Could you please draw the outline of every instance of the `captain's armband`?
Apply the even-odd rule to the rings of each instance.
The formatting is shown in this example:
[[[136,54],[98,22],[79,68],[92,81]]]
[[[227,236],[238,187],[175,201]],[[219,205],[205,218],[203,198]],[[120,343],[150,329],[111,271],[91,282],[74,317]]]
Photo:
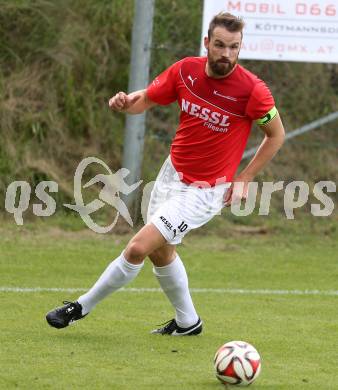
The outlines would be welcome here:
[[[265,115],[265,116],[261,118],[256,120],[256,123],[261,126],[264,125],[265,125],[271,121],[278,113],[278,111],[275,106]]]

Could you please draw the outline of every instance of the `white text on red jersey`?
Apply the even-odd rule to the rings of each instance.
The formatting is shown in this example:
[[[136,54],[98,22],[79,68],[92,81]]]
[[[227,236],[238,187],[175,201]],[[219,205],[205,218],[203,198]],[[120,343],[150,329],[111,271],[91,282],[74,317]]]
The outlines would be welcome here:
[[[212,124],[217,125],[223,127],[227,127],[231,124],[228,122],[229,116],[211,110],[205,107],[202,107],[194,103],[192,103],[182,98],[181,110],[192,116],[194,116]]]

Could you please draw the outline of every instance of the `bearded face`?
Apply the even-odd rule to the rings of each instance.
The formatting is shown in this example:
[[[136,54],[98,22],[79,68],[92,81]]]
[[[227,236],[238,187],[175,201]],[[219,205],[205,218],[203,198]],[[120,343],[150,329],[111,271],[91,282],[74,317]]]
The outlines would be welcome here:
[[[241,44],[242,36],[241,32],[230,32],[222,27],[216,27],[212,33],[211,39],[205,38],[205,46],[207,50],[207,56],[208,60],[207,65],[207,70],[210,76],[217,78],[224,77],[232,71],[237,63]]]
[[[226,76],[233,69],[237,62],[237,59],[232,61],[231,60],[226,58],[222,59],[218,59],[211,54],[209,50],[208,51],[208,63],[211,69],[213,74],[216,76]]]

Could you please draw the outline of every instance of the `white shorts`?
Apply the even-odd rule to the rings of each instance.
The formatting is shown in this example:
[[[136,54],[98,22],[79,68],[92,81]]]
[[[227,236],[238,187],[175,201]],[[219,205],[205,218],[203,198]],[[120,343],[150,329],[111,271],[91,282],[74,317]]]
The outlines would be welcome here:
[[[226,192],[230,186],[230,183],[219,184],[213,187],[202,188],[184,183],[179,179],[179,175],[172,164],[169,156],[164,163],[158,175],[153,189],[151,193],[147,214],[147,223],[153,223],[165,238],[169,244],[175,245],[181,243],[182,239],[191,229],[195,229],[205,224],[221,211],[224,206],[224,197]]]

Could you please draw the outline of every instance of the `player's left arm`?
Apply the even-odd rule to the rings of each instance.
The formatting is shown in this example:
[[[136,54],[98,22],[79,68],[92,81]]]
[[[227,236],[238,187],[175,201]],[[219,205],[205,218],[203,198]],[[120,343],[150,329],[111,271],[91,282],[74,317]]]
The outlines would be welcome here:
[[[225,203],[229,205],[234,202],[238,202],[242,199],[246,199],[248,195],[248,184],[253,181],[255,176],[269,163],[281,147],[283,144],[285,137],[285,130],[278,112],[274,107],[274,117],[269,121],[269,113],[263,118],[257,121],[260,127],[265,134],[265,136],[256,153],[248,164],[239,174],[234,180],[231,188],[226,196]],[[235,182],[242,183],[236,186]]]
[[[285,130],[278,112],[276,111],[274,118],[264,124],[263,122],[258,121],[259,126],[265,134],[265,136],[256,153],[252,159],[246,167],[242,171],[239,176],[248,180],[252,180],[272,159],[278,151],[282,146],[285,138]]]

